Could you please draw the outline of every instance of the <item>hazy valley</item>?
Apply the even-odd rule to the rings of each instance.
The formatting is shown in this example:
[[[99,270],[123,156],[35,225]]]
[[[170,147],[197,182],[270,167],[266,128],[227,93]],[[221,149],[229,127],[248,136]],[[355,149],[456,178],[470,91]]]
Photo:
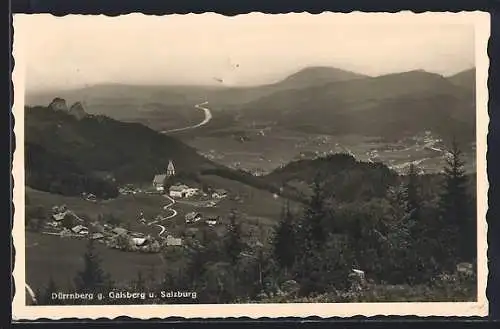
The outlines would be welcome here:
[[[415,160],[424,171],[435,172],[441,168],[444,148],[455,137],[461,144],[468,160],[475,158],[475,70],[468,70],[447,78],[431,73],[416,71],[372,77],[327,67],[313,67],[304,69],[274,84],[242,88],[215,86],[147,86],[103,85],[57,93],[70,102],[82,101],[88,113],[106,115],[121,121],[141,123],[161,132],[196,125],[204,120],[204,113],[194,106],[205,102],[212,115],[211,120],[197,129],[166,133],[197,149],[199,153],[220,164],[249,171],[256,174],[267,173],[293,160],[315,157],[331,153],[346,152],[363,161],[380,161],[397,170],[403,170]],[[54,93],[27,95],[27,104],[49,104]],[[474,161],[469,161],[468,171],[474,171]]]

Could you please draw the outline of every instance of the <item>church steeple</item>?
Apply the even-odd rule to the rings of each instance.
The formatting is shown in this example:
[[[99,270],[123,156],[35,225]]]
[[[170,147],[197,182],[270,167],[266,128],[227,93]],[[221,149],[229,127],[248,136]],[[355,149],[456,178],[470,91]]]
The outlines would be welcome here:
[[[167,173],[167,177],[175,176],[175,170],[172,160],[169,160],[169,164],[168,165],[166,175]]]

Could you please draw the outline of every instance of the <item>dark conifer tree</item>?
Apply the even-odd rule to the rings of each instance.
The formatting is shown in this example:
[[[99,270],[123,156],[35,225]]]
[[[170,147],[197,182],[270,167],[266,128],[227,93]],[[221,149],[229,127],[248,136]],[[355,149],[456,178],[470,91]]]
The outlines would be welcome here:
[[[78,292],[106,292],[112,287],[110,276],[102,269],[101,260],[95,249],[94,240],[88,240],[87,249],[83,257],[84,259],[84,269],[78,273],[75,279],[75,285]]]
[[[232,210],[229,215],[229,223],[227,226],[227,230],[225,238],[225,250],[231,264],[236,265],[238,261],[240,254],[243,250],[243,245],[241,233],[241,223],[237,222],[237,218],[236,211]]]
[[[305,295],[322,289],[324,280],[325,273],[323,266],[325,259],[325,245],[331,232],[330,231],[332,217],[330,212],[325,203],[326,197],[322,182],[321,175],[317,174],[312,185],[313,193],[304,211],[303,216],[297,226],[296,241],[296,249],[294,267],[295,278],[300,282],[301,288],[301,293]]]
[[[451,245],[448,248],[447,256],[456,256],[469,259],[475,255],[475,245],[474,241],[475,235],[475,223],[471,220],[470,201],[467,192],[467,179],[462,158],[462,153],[455,140],[453,142],[447,158],[447,164],[444,169],[444,184],[439,206],[441,222],[446,228],[448,236],[448,241]]]
[[[325,195],[320,175],[318,174],[315,178],[313,184],[313,194],[304,212],[304,214],[301,227],[303,242],[306,248],[316,250],[321,249],[327,238],[329,231],[331,214],[325,205]]]
[[[423,223],[420,223],[421,209],[421,199],[418,179],[418,175],[415,164],[411,164],[409,168],[408,175],[408,180],[406,186],[406,192],[405,201],[406,209],[409,215],[408,220],[412,222],[411,225],[412,226],[411,233],[413,235],[419,235],[423,234],[421,228]]]
[[[279,222],[272,240],[273,254],[278,263],[280,267],[286,270],[290,268],[293,264],[295,259],[296,250],[295,231],[294,233],[293,219],[292,215],[290,211],[288,201],[284,205],[282,213],[280,222]]]

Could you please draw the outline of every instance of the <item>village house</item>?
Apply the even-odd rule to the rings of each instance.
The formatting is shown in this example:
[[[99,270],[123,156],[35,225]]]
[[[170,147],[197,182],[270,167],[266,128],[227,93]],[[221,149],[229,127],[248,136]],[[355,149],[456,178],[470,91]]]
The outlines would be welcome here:
[[[56,228],[60,226],[60,222],[58,222],[52,221],[54,222],[50,222],[46,223],[47,226],[52,228]]]
[[[85,199],[86,200],[92,202],[96,202],[97,200],[96,196],[94,194],[90,193],[89,193],[84,197]]]
[[[215,189],[212,193],[212,198],[219,199],[225,198],[227,195],[227,191],[223,189]]]
[[[64,205],[58,206],[56,205],[52,207],[52,212],[55,213],[61,213],[66,212],[67,208],[66,205]]]
[[[199,189],[195,188],[190,188],[188,187],[185,191],[185,197],[188,198],[196,195],[199,191]]]
[[[176,238],[170,235],[168,235],[166,239],[166,242],[167,246],[181,246],[182,244],[182,239],[180,238]]]
[[[186,215],[185,217],[186,223],[190,223],[199,222],[197,221],[201,220],[202,216],[200,213],[195,212],[191,212],[187,214]]]
[[[184,198],[188,195],[187,194],[189,187],[185,185],[175,185],[170,187],[169,192],[170,197],[177,198]]]
[[[220,220],[220,217],[213,217],[205,219],[205,224],[210,225],[208,226],[213,226],[217,224]]]
[[[118,189],[119,193],[123,195],[136,194],[137,192],[134,188],[133,186],[127,186],[121,187]],[[156,179],[156,176],[155,177]]]
[[[138,232],[131,232],[130,235],[132,237],[141,238],[145,237],[144,233]]]
[[[57,213],[52,215],[52,219],[57,222],[63,221],[67,214],[66,210],[65,212]]]
[[[114,227],[116,228],[112,229],[112,232],[117,235],[123,235],[128,233],[128,231],[124,228],[118,227]]]
[[[134,237],[132,238],[132,242],[133,242],[135,246],[141,246],[145,245],[148,241],[146,238]]]
[[[153,181],[153,185],[156,190],[156,191],[163,192],[164,190],[164,182],[167,176],[166,174],[157,174],[159,175],[155,175]]]
[[[82,225],[77,225],[71,229],[75,234],[86,235],[89,233],[88,228]]]
[[[66,228],[63,228],[59,233],[61,237],[68,237],[72,235],[72,231]]]
[[[164,183],[167,178],[175,176],[175,168],[173,164],[172,160],[170,160],[165,173],[155,175],[153,181],[153,186],[157,192],[163,192],[165,189]]]
[[[102,233],[97,232],[92,234],[91,234],[90,238],[93,240],[98,240],[104,238],[104,234]]]

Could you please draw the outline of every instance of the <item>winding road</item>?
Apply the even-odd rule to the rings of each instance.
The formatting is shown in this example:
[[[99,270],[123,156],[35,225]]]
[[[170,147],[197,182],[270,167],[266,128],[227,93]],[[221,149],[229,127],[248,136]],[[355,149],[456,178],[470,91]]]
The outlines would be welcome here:
[[[176,210],[171,208],[176,203],[174,199],[173,199],[169,196],[165,194],[164,197],[168,199],[169,203],[168,204],[163,206],[163,210],[173,212],[168,216],[164,217],[159,220],[152,221],[147,224],[149,226],[154,225],[160,228],[161,230],[158,235],[160,237],[164,234],[166,230],[165,226],[157,223],[174,218],[178,214]]]
[[[206,101],[195,105],[194,107],[203,111],[204,111],[205,117],[200,123],[191,126],[163,131],[161,133],[169,133],[183,131],[197,128],[206,125],[212,119],[212,115],[211,110],[203,106],[209,103]],[[163,195],[171,202],[163,207],[164,211],[171,210],[172,214],[159,220],[153,221],[146,224],[149,226],[154,225],[160,228],[161,230],[157,236],[161,236],[165,233],[166,229],[163,225],[157,223],[162,221],[170,219],[177,216],[177,210],[170,208],[177,202],[168,195]]]
[[[194,107],[200,110],[204,111],[205,117],[201,122],[195,125],[190,126],[186,127],[173,129],[164,131],[161,132],[163,133],[169,133],[183,131],[192,129],[200,127],[206,125],[212,118],[212,114],[209,108],[203,107],[204,105],[208,104],[208,100],[204,102],[196,105]]]

